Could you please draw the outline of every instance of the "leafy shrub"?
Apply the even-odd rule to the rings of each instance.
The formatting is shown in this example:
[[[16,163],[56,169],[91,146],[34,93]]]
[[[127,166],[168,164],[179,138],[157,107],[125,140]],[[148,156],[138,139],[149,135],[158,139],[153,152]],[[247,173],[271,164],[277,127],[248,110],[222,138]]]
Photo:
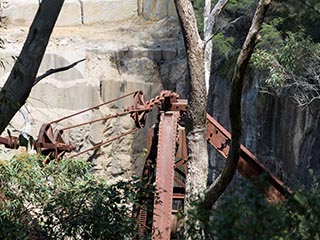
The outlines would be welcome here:
[[[262,194],[252,187],[251,183],[241,182],[241,184],[228,189],[220,199],[216,207],[212,210],[209,222],[203,222],[203,212],[195,211],[191,213],[192,218],[188,220],[186,228],[195,231],[202,231],[205,229],[194,229],[196,220],[203,223],[196,225],[203,228],[207,225],[207,239],[223,240],[227,239],[240,240],[262,240],[266,239],[279,240],[295,240],[320,239],[320,195],[318,182],[314,182],[313,187],[307,188],[299,187],[296,191],[293,197],[278,205],[274,205],[268,202]]]
[[[320,44],[312,41],[310,37],[304,35],[302,31],[294,33],[288,32],[284,40],[280,41],[280,36],[269,32],[276,31],[272,27],[265,25],[262,38],[266,37],[255,52],[252,58],[252,62],[254,67],[261,72],[266,73],[264,79],[261,81],[263,89],[277,94],[290,96],[300,105],[304,105],[309,103],[319,97],[320,83],[320,60],[319,56],[320,52]]]
[[[0,239],[118,239],[129,239],[136,235],[136,220],[132,218],[132,206],[137,203],[142,187],[144,192],[148,191],[140,180],[132,180],[111,185],[92,174],[90,164],[74,159],[59,161],[53,161],[46,165],[42,164],[43,158],[37,155],[19,155],[8,161],[0,161],[0,168]]]

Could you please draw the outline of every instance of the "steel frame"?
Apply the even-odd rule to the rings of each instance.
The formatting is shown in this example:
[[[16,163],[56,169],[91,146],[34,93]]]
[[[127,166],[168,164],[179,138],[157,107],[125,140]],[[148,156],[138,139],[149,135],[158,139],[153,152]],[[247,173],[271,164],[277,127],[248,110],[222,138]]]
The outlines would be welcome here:
[[[143,176],[148,180],[148,184],[156,183],[156,195],[153,197],[147,196],[141,199],[141,205],[151,200],[153,209],[143,208],[138,209],[136,216],[139,220],[139,236],[143,236],[152,230],[152,240],[165,239],[170,239],[171,234],[175,231],[177,223],[174,216],[183,206],[183,202],[185,194],[185,183],[187,171],[187,154],[186,133],[184,128],[182,127],[181,118],[187,111],[187,100],[179,98],[178,94],[170,91],[164,90],[155,98],[145,101],[142,91],[134,92],[133,98],[133,105],[128,107],[124,112],[108,116],[102,119],[93,120],[93,122],[99,121],[130,114],[135,123],[136,128],[113,138],[94,147],[99,147],[106,143],[133,132],[138,128],[143,128],[145,124],[147,113],[153,110],[153,106],[157,105],[159,112],[159,120],[154,129],[148,131],[147,142],[147,148],[148,152],[143,172]],[[240,152],[240,156],[237,168],[240,173],[251,181],[256,184],[270,202],[277,203],[282,201],[292,194],[291,190],[286,187],[283,182],[275,176],[246,148],[241,144]],[[38,152],[44,154],[49,155],[51,159],[61,158],[65,152],[70,152],[76,148],[70,144],[65,143],[63,136],[63,130],[53,129],[51,124],[58,122],[133,94],[131,93],[110,101],[109,101],[62,118],[47,124],[43,124],[40,130],[35,146]],[[230,146],[231,137],[230,133],[219,124],[214,118],[207,114],[207,126],[206,139],[224,158],[228,157]],[[0,137],[0,143],[4,144],[6,147],[15,149],[19,147],[19,141],[17,137],[13,136]],[[258,178],[264,177],[263,185],[258,184]],[[74,127],[91,123],[89,122],[65,128],[65,130]],[[83,151],[83,152],[73,155],[74,157],[94,148]]]

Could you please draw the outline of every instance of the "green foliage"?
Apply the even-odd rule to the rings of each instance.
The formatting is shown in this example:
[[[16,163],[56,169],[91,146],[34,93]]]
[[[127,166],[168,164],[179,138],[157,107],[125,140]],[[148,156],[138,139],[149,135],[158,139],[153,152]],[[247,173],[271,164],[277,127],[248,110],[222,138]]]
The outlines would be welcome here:
[[[254,189],[250,183],[245,182],[241,182],[239,186],[227,190],[219,201],[218,206],[212,210],[209,222],[203,222],[206,212],[193,211],[190,215],[191,219],[187,220],[187,228],[197,232],[202,231],[207,225],[207,239],[222,239],[247,240],[252,239],[271,240],[297,239],[301,240],[320,239],[320,198],[319,185],[316,180],[311,188],[297,188],[295,195],[283,203],[276,205],[270,204],[261,193]],[[194,229],[196,220],[202,222],[198,225],[203,229]],[[194,204],[201,208],[198,202]]]
[[[250,0],[240,0],[242,1],[236,0],[229,0],[226,6],[226,11],[228,11],[231,15],[230,17],[234,18],[244,14],[248,14],[252,13],[253,9],[252,6],[254,5],[254,1]],[[216,3],[217,1],[218,0],[214,1]]]
[[[317,27],[320,23],[320,15],[319,13],[320,9],[318,0],[310,0],[306,1],[296,0],[281,0],[279,1],[273,1],[269,13],[270,19],[282,17],[282,21],[278,22],[275,26],[282,34],[286,34],[288,32],[297,32],[303,29],[304,34],[312,37],[315,42],[320,42],[320,34]]]
[[[319,45],[315,44],[309,37],[305,35],[301,32],[297,32],[295,33],[289,33],[284,42],[284,43],[279,50],[277,54],[277,58],[278,58],[280,63],[284,65],[285,68],[290,69],[293,73],[297,74],[301,73],[304,69],[303,69],[305,61],[313,61],[313,57],[317,57],[319,53]]]
[[[217,58],[223,59],[224,63],[217,70],[221,75],[226,76],[226,79],[232,79],[233,72],[234,68],[233,66],[234,66],[237,60],[237,54],[240,50],[235,47],[236,43],[235,45],[236,40],[232,37],[230,37],[226,36],[224,32],[219,32],[212,38],[213,46],[213,52]]]
[[[204,12],[205,0],[193,0],[193,5],[197,21],[197,25],[200,35],[202,35],[204,30]]]
[[[267,202],[261,194],[244,185],[242,195],[236,194],[228,194],[224,197],[220,206],[214,214],[211,222],[212,235],[219,239],[319,239],[320,216],[319,203],[320,196],[318,191],[312,192],[302,189],[299,190],[298,195],[304,196],[305,204],[302,205],[297,202],[295,198],[291,199],[284,203],[279,205],[273,205]],[[223,229],[229,229],[229,231],[223,231]]]
[[[283,39],[280,32],[277,30],[275,26],[279,23],[277,22],[281,22],[284,19],[278,18],[277,18],[268,23],[263,23],[262,28],[260,31],[260,34],[262,37],[258,43],[257,46],[258,48],[269,49],[267,50],[273,49],[276,47],[283,45]]]
[[[320,49],[319,44],[313,42],[309,37],[304,35],[302,31],[294,33],[289,32],[284,40],[282,42],[278,33],[269,25],[264,25],[264,27],[261,34],[264,39],[259,45],[252,58],[253,66],[260,71],[266,72],[266,78],[262,82],[264,86],[275,89],[281,88],[286,84],[301,82],[301,85],[308,82],[307,76],[311,78],[316,77],[311,75],[305,76],[309,73],[311,66],[314,66],[315,73],[317,74],[315,69],[320,66],[320,61],[319,57]]]
[[[1,194],[0,209],[0,239],[32,239],[36,238],[47,239],[129,239],[136,235],[136,221],[132,217],[132,204],[138,204],[139,194],[143,190],[144,194],[149,191],[141,181],[133,180],[110,185],[92,174],[90,164],[73,159],[60,161],[53,161],[46,165],[42,163],[43,159],[37,155],[19,155],[8,161],[0,161],[0,190]]]
[[[272,54],[265,50],[259,49],[258,50],[257,49],[252,57],[251,63],[252,62],[254,67],[260,71],[264,71],[267,72],[267,76],[262,83],[264,86],[272,88],[278,88],[282,87],[286,80],[286,76],[284,67],[280,64],[278,62],[275,55]]]
[[[233,47],[235,42],[235,40],[233,37],[229,37],[225,36],[223,32],[219,32],[214,36],[212,40],[214,44],[213,46],[214,50],[215,51],[220,55],[225,57],[226,59],[229,58],[229,57],[234,49]]]

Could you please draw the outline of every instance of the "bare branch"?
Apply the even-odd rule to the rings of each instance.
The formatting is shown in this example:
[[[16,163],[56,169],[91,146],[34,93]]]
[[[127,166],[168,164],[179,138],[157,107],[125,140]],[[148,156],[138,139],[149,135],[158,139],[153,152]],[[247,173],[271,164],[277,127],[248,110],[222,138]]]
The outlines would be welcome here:
[[[206,0],[205,2],[204,19],[204,37],[205,59],[205,79],[206,93],[210,92],[209,91],[209,82],[211,73],[212,57],[212,43],[211,41],[213,37],[214,27],[216,25],[216,21],[219,15],[224,7],[228,1],[229,0],[219,0],[218,2],[211,11],[211,0]]]
[[[72,68],[77,65],[77,64],[86,60],[85,58],[80,60],[79,60],[67,66],[62,67],[54,69],[50,69],[45,72],[45,73],[37,77],[36,78],[33,85],[34,86],[43,79],[47,77],[52,74],[64,71],[66,71]]]
[[[215,35],[219,32],[226,29],[228,27],[235,26],[240,23],[241,25],[241,22],[244,18],[244,16],[241,16],[237,18],[226,24],[222,26],[217,29],[215,29],[215,31],[211,33],[212,34],[208,36],[207,39],[204,44],[205,44],[205,46],[210,42]]]
[[[17,60],[14,65],[6,82],[0,92],[0,135],[16,113],[26,101],[30,93],[35,81],[37,73],[50,38],[51,34],[64,2],[64,0],[57,0],[53,1],[49,0],[42,0],[38,10],[31,26],[26,40]]]
[[[205,30],[207,37],[205,37],[205,41],[206,43],[212,34],[213,30],[213,29],[216,23],[216,21],[221,12],[225,6],[227,4],[228,0],[219,0],[217,4],[214,7],[210,13],[210,15],[206,18],[207,22],[205,22]]]
[[[267,10],[272,0],[260,0],[252,21],[252,23],[249,31],[240,53],[236,64],[232,81],[229,110],[232,139],[228,158],[225,166],[221,174],[209,188],[206,193],[204,201],[204,208],[211,209],[213,205],[224,191],[229,184],[233,177],[237,166],[240,154],[240,143],[242,126],[241,111],[241,102],[242,90],[245,72],[257,41],[262,24]]]
[[[206,30],[206,26],[208,22],[209,16],[210,18],[211,7],[212,1],[210,0],[205,0],[205,4],[203,16],[204,18],[204,27],[203,31],[205,32]]]

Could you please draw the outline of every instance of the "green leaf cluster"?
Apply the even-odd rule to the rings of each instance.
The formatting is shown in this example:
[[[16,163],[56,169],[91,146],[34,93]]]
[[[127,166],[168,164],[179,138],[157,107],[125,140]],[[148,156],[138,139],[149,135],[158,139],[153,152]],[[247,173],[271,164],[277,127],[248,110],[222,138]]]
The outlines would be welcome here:
[[[252,65],[258,70],[266,73],[265,78],[261,81],[263,86],[276,90],[287,85],[295,83],[296,87],[303,86],[305,82],[312,84],[313,78],[317,78],[316,70],[320,65],[320,61],[319,57],[320,51],[320,44],[315,42],[309,37],[304,34],[303,31],[292,33],[294,32],[288,32],[284,40],[281,40],[280,33],[274,30],[274,28],[267,24],[265,24],[261,33],[263,40],[259,45],[252,58]],[[315,75],[309,74],[309,73],[314,71]]]
[[[91,171],[92,167],[89,163],[73,159],[59,161],[51,161],[48,165],[43,164],[43,157],[36,155],[19,155],[8,161],[0,161],[0,239],[130,239],[137,234],[137,222],[132,216],[132,205],[138,205],[141,193],[154,192],[151,188],[145,187],[144,182],[137,179],[121,182],[111,185],[95,176]]]
[[[302,188],[297,189],[294,196],[281,204],[275,205],[269,203],[262,194],[256,191],[246,184],[243,183],[240,191],[235,191],[225,194],[221,201],[220,205],[213,213],[210,224],[211,236],[217,239],[283,239],[298,239],[302,240],[313,239],[320,239],[320,217],[319,202],[320,198],[319,189],[312,191]]]
[[[296,0],[281,0],[277,1],[273,1],[268,15],[270,19],[279,18],[283,19],[275,26],[282,34],[286,34],[288,32],[297,32],[303,29],[303,33],[309,36],[316,42],[320,42],[320,32],[318,31],[318,27],[320,24],[320,5],[318,0],[310,0],[306,1]]]
[[[214,36],[212,40],[214,44],[213,47],[214,51],[216,51],[219,55],[224,56],[224,58],[228,59],[234,49],[233,47],[235,42],[235,40],[233,37],[229,37],[225,36],[223,32],[219,32]]]
[[[306,188],[298,185],[295,188],[295,194],[290,198],[279,204],[272,204],[266,200],[263,194],[251,186],[253,185],[244,180],[240,180],[240,182],[228,189],[219,200],[218,204],[211,210],[194,211],[190,212],[189,218],[186,222],[187,226],[185,226],[188,230],[191,229],[190,234],[192,240],[194,233],[204,231],[206,226],[206,239],[225,240],[225,239],[244,240],[291,240],[295,239],[302,240],[320,240],[320,202],[319,181],[314,181],[311,187]],[[211,211],[211,215],[207,223],[204,217],[209,211]],[[201,209],[201,203],[194,201],[194,205]],[[198,225],[198,229],[194,228]]]

